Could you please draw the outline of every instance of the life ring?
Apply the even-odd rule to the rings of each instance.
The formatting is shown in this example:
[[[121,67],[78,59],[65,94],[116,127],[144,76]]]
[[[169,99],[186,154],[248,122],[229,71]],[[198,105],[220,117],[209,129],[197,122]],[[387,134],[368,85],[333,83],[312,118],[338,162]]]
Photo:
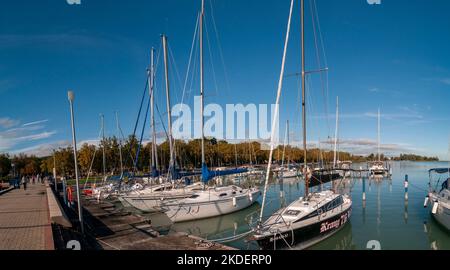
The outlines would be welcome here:
[[[67,187],[67,197],[69,202],[72,203],[73,201],[73,196],[72,189],[71,187]]]

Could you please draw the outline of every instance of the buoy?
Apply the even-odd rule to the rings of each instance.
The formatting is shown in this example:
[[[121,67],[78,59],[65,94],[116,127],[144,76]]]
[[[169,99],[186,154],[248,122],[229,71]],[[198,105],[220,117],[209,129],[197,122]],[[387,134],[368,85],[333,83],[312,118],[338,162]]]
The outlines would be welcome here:
[[[427,208],[428,206],[429,200],[429,196],[426,196],[424,204],[424,208]]]
[[[283,198],[284,196],[284,191],[280,191],[280,198]]]
[[[233,197],[233,206],[236,207],[237,205],[237,201],[236,197]]]
[[[252,203],[253,202],[253,198],[252,193],[249,193],[249,199]]]
[[[408,175],[406,175],[405,178],[405,184],[404,182],[405,190],[405,200],[408,200],[409,199],[408,194],[408,190],[409,184]]]
[[[437,214],[438,209],[439,205],[439,202],[435,202],[433,206],[432,212],[433,214]]]
[[[367,179],[363,178],[363,201],[366,201],[366,180]]]

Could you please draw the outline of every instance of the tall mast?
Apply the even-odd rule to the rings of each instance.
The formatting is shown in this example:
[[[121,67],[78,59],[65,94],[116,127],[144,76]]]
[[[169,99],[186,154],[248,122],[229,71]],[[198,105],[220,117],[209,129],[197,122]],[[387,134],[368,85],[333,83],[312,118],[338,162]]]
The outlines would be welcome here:
[[[379,163],[381,160],[380,145],[381,137],[380,133],[381,127],[381,118],[380,109],[378,109],[378,159]]]
[[[290,165],[290,157],[291,159],[290,155],[291,151],[290,150],[290,127],[289,120],[287,120],[287,132],[286,137],[287,135],[287,140],[288,154],[287,152],[288,164],[287,169],[289,169]]]
[[[104,182],[106,179],[106,161],[105,144],[105,131],[104,120],[104,116],[105,115],[101,114],[101,120],[102,138],[102,142],[103,148],[102,146],[103,158],[103,172]]]
[[[251,142],[249,140],[249,155],[250,165],[253,165],[252,154]]]
[[[162,38],[164,53],[164,60],[165,72],[166,94],[167,105],[168,119],[168,132],[170,153],[169,174],[173,168],[174,164],[173,138],[172,137],[172,118],[171,113],[170,92],[169,74],[168,61],[167,39],[167,36],[163,35],[162,34]]]
[[[237,145],[235,142],[234,146],[235,154],[235,165],[237,169],[238,166],[238,158],[237,149]]]
[[[336,114],[336,127],[335,134],[334,151],[334,160],[333,167],[336,168],[338,159],[337,154],[338,149],[337,148],[338,144],[339,128],[339,97],[337,97]]]
[[[155,50],[153,47],[151,50],[150,63],[151,61],[148,77],[150,89],[151,109],[151,123],[150,121],[151,126],[152,140],[151,159],[152,173],[154,173],[158,166],[157,165],[157,161],[156,140],[155,122],[154,111],[154,79],[155,75],[154,66],[154,54]]]
[[[115,114],[116,116],[116,124],[118,135],[119,153],[120,162],[121,178],[122,179],[124,171],[123,168],[123,164],[122,147],[122,142],[120,136],[120,131],[119,118],[117,110]]]
[[[284,171],[285,157],[286,147],[288,143],[288,139],[289,129],[288,124],[289,126],[288,122],[289,124],[288,120],[286,124],[285,135],[283,148],[282,161],[281,167]]]
[[[202,168],[207,166],[206,165],[205,155],[204,134],[204,69],[203,48],[203,32],[204,10],[204,6],[205,2],[206,1],[202,0],[201,7],[199,26],[199,43],[200,53],[200,88],[201,110],[201,140],[202,162]]]
[[[302,57],[301,55],[302,61],[302,73],[301,71],[302,79],[302,97],[303,131],[303,141],[304,155],[305,177],[305,198],[307,198],[309,194],[309,182],[307,170],[307,148],[306,115],[306,84],[305,80],[306,76],[305,65],[305,29],[304,0],[301,0],[301,45]]]

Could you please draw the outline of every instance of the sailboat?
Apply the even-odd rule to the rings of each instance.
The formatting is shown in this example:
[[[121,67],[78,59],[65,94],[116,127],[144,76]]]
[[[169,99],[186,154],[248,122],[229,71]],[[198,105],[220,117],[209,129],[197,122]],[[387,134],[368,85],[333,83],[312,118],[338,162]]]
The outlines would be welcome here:
[[[161,38],[163,43],[165,71],[166,91],[168,118],[168,124],[169,134],[168,138],[170,147],[170,160],[168,174],[166,178],[166,182],[158,185],[151,185],[147,187],[136,188],[128,192],[122,193],[118,198],[125,207],[132,207],[144,212],[161,212],[161,203],[165,200],[169,200],[187,198],[193,196],[195,189],[203,190],[203,184],[199,183],[186,185],[186,184],[178,181],[174,181],[176,178],[174,151],[172,133],[170,98],[170,91],[168,67],[167,37],[164,34]],[[154,55],[155,51],[152,47],[151,54],[151,62],[148,76],[149,82],[151,109],[152,151],[152,171],[151,176],[154,183],[156,179],[161,180],[158,169],[155,128],[154,115],[154,79],[155,75],[154,70]]]
[[[380,150],[381,144],[380,134],[381,126],[381,114],[379,109],[378,112],[378,148],[378,152],[377,157],[378,155],[378,160],[374,162],[370,162],[368,163],[370,176],[374,177],[377,176],[385,176],[390,173],[389,172],[389,171],[386,167],[383,161],[381,161],[381,154]]]
[[[312,173],[308,167],[307,159],[306,116],[305,59],[304,16],[304,0],[301,0],[302,63],[303,123],[304,170],[305,182],[305,195],[286,207],[281,209],[270,216],[267,220],[263,222],[265,204],[273,155],[274,145],[274,133],[272,133],[272,144],[266,178],[264,194],[259,223],[255,229],[252,239],[256,241],[262,249],[266,249],[295,248],[303,249],[315,244],[331,236],[341,229],[349,220],[352,209],[352,201],[349,196],[338,194],[331,190],[314,193],[309,192]],[[291,0],[291,4],[281,71],[276,105],[279,104],[283,83],[284,73],[289,36],[294,5],[294,0]],[[275,116],[273,126],[275,126],[276,120]],[[278,116],[278,109],[275,115]]]
[[[286,143],[284,146],[283,153],[282,164],[278,171],[278,175],[280,179],[298,178],[302,176],[302,175],[299,169],[292,166],[291,167],[290,160],[290,156],[288,153],[288,163],[286,167],[284,164],[284,158],[286,150]],[[289,148],[290,144],[290,128],[289,121],[287,121],[286,126],[286,135],[287,145]]]
[[[203,43],[203,31],[205,8],[205,1],[202,0],[201,9],[199,16],[200,70],[200,88],[201,110],[201,132],[202,170],[202,181],[205,185],[203,190],[199,191],[195,191],[194,195],[188,198],[179,200],[168,201],[162,202],[162,209],[173,222],[181,222],[214,217],[228,214],[239,211],[253,205],[261,194],[259,188],[250,188],[246,189],[233,185],[221,187],[210,187],[206,185],[211,179],[229,175],[234,175],[247,172],[245,169],[221,170],[212,171],[208,169],[206,162],[205,153],[204,118],[204,92]]]
[[[425,203],[425,207],[431,206],[431,212],[436,221],[437,221],[448,230],[450,230],[450,191],[449,187],[450,177],[450,168],[438,168],[436,169],[431,169],[429,172],[430,179],[429,186],[429,193],[426,199]],[[433,180],[433,174],[443,175],[445,180],[441,181],[441,177],[436,181]]]
[[[352,161],[341,161],[339,157],[339,150],[340,152],[339,145],[339,97],[337,97],[336,104],[336,124],[335,133],[334,150],[334,154],[333,169],[339,171],[341,177],[349,177],[351,176],[351,172],[350,172],[352,164]]]

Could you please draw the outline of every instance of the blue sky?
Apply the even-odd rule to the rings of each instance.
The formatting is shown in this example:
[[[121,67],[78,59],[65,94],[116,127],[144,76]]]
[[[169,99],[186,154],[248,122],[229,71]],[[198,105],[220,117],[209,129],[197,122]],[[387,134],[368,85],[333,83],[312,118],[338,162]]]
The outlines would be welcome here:
[[[79,141],[96,140],[99,130],[99,114],[105,114],[107,135],[115,135],[114,111],[119,111],[122,127],[127,134],[132,131],[145,81],[150,47],[160,48],[160,34],[166,32],[180,78],[185,76],[200,1],[164,0],[105,1],[83,0],[81,5],[68,5],[65,0],[9,0],[3,1],[0,13],[0,152],[42,154],[52,148],[67,144],[71,137],[67,96],[67,89],[75,90],[78,137]],[[450,97],[450,18],[447,13],[450,8],[450,2],[445,0],[383,0],[381,5],[368,5],[365,0],[348,0],[344,1],[316,0],[328,68],[329,92],[325,107],[318,74],[313,78],[310,96],[313,104],[309,110],[309,137],[311,142],[325,140],[334,133],[335,97],[340,96],[342,148],[362,154],[373,152],[377,135],[377,121],[374,116],[380,107],[382,112],[382,134],[383,151],[392,154],[407,152],[438,156],[447,160],[450,134],[450,107],[446,105]],[[290,1],[286,0],[207,0],[207,22],[213,58],[208,55],[205,63],[207,102],[220,103],[269,104],[274,102],[278,80]],[[292,122],[292,140],[298,139],[300,134],[297,78],[286,78],[283,93],[281,112],[283,122],[288,119]],[[299,72],[299,16],[297,3],[286,69],[287,74]],[[307,54],[308,70],[317,69],[310,11],[311,1],[307,1]],[[172,69],[173,103],[180,102],[182,94],[181,83]],[[219,47],[213,30],[211,5],[220,40]],[[186,102],[191,102],[199,87],[195,82]],[[161,95],[156,99],[161,109],[165,106]],[[162,89],[162,78],[159,72],[157,85]],[[223,65],[220,55],[220,47],[223,52]],[[212,77],[215,72],[217,87]]]

